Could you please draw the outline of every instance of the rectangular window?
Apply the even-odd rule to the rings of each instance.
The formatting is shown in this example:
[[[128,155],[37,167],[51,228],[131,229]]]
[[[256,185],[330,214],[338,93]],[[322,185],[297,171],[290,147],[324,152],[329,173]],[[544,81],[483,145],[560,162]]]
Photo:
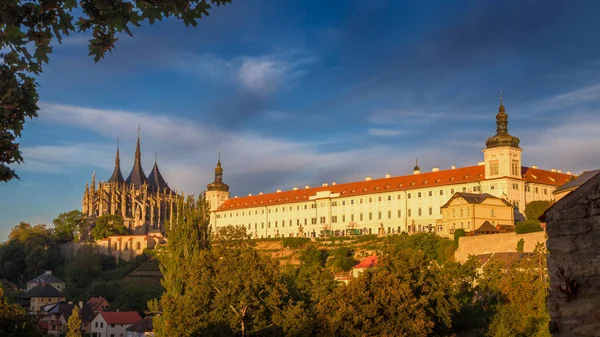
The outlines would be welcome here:
[[[363,215],[364,214],[360,213],[359,218],[360,221],[363,221]]]
[[[411,212],[412,214],[411,209],[409,209],[407,210],[408,214],[407,216],[410,217],[412,216]]]
[[[418,208],[418,216],[421,216],[422,215],[422,211],[421,208]]]
[[[429,196],[432,196],[433,194],[432,190],[431,192],[430,190],[428,193]]]
[[[354,221],[354,214],[351,214],[351,221]]]
[[[313,209],[317,208],[317,205],[315,204],[311,204],[311,208]]]
[[[297,219],[297,226],[301,225],[300,224],[300,219]]]
[[[392,212],[390,211],[388,211],[388,219],[391,219],[391,216]]]
[[[497,160],[490,162],[490,174],[493,175],[498,175],[499,173],[499,164]]]
[[[443,194],[443,190],[440,190],[439,193],[440,196],[444,195]]]
[[[275,221],[275,228],[279,227],[278,226],[278,221]]]
[[[354,200],[352,200],[349,202],[353,205],[354,204]]]
[[[369,198],[369,203],[373,202],[372,201],[372,198],[370,196]]]
[[[337,223],[337,216],[332,216],[332,223]]]
[[[369,213],[369,220],[372,220],[372,213]]]
[[[382,213],[380,212],[378,212],[378,219],[382,219]]]
[[[518,170],[519,162],[514,160],[513,159],[512,166],[512,175],[518,175]]]
[[[402,199],[401,198],[401,194],[398,194],[397,197],[398,200]]]
[[[379,203],[380,202],[382,201],[382,197],[380,195],[378,198]]]
[[[401,218],[401,210],[398,210],[397,215],[398,218]]]
[[[391,201],[391,195],[388,195],[387,200],[390,201]]]
[[[304,220],[304,224],[306,227],[307,223],[307,218],[305,218]]]
[[[304,205],[304,209],[306,210],[307,209],[307,205]]]
[[[462,192],[466,192],[467,190],[466,186],[465,188],[464,186],[462,189]]]
[[[315,217],[314,216],[311,220],[311,224],[315,225],[317,222],[317,218]]]
[[[429,215],[432,215],[433,214],[433,210],[432,207],[429,207]]]
[[[342,215],[342,222],[345,222],[345,215]]]
[[[411,199],[411,193],[408,193],[407,198],[410,199]]]
[[[342,201],[342,205],[345,205],[345,201]]]
[[[452,217],[456,217],[456,209],[453,208],[452,211]]]
[[[453,194],[455,193],[455,189],[453,188],[452,187],[450,194],[454,195]]]
[[[494,217],[495,217],[495,211],[493,208],[491,211],[491,216]]]
[[[418,192],[418,198],[421,198],[421,192]]]
[[[334,207],[338,205],[337,201],[333,201],[332,203],[332,207],[333,205]]]
[[[320,223],[323,224],[326,222],[326,217],[320,217]]]
[[[363,199],[361,197],[360,202],[361,205],[363,203]]]

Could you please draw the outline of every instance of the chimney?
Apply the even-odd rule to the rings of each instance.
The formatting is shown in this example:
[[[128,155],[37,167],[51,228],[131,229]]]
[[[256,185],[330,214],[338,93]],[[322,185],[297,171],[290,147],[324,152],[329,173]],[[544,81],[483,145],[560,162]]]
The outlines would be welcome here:
[[[434,167],[433,169],[432,167],[432,172],[438,172],[439,170],[439,168],[438,167]]]
[[[117,309],[116,312],[119,312],[119,309]]]
[[[538,166],[536,165],[532,165],[533,170],[534,169],[538,169]]]
[[[479,163],[478,161],[478,166],[484,166],[485,165],[485,161],[480,161]]]
[[[387,173],[389,174],[385,174],[385,178],[391,178],[391,174]]]
[[[569,175],[572,175],[572,172],[571,171],[567,171],[568,176]]]
[[[337,185],[336,184],[336,182],[334,181],[330,184],[333,186]]]
[[[279,189],[275,191],[277,192],[275,193],[280,193],[283,191]]]
[[[298,189],[298,187],[296,186],[292,188],[294,189],[292,190],[297,191]]]
[[[305,185],[305,189],[309,189],[311,187],[309,185]]]
[[[556,170],[557,169],[553,168],[552,167],[551,172],[556,172]]]
[[[456,168],[455,164],[454,166],[453,164],[451,167],[452,170],[455,170]]]
[[[250,193],[247,195],[250,197],[253,195]]]
[[[557,172],[559,173],[562,173],[562,170],[560,169],[559,168]]]
[[[46,269],[45,274],[52,275],[52,271],[51,270],[47,270]]]
[[[328,187],[328,184],[327,183],[323,183],[322,186],[323,187]]]
[[[372,177],[370,176],[366,176],[365,179],[365,181],[371,181],[372,179]]]
[[[259,195],[263,195],[264,193],[263,192],[259,192]]]

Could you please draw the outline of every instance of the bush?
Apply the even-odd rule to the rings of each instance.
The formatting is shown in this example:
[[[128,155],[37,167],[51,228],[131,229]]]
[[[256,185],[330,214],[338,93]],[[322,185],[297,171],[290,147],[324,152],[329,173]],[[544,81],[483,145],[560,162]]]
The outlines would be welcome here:
[[[304,247],[310,240],[309,238],[293,237],[286,237],[282,239],[282,244],[284,248],[299,249]]]
[[[528,220],[521,222],[517,222],[517,223],[515,227],[515,232],[518,234],[523,234],[527,233],[543,231],[543,229],[542,228],[537,220]]]
[[[467,235],[464,229],[460,228],[461,229],[456,229],[454,233],[454,243],[456,248],[460,247],[459,246],[459,238]]]

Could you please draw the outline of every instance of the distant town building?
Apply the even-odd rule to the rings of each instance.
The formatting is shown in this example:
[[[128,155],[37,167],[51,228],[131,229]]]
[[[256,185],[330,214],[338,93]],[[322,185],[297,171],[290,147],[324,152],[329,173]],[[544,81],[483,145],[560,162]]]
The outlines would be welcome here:
[[[152,328],[152,316],[145,316],[142,320],[135,324],[134,324],[126,329],[127,333],[126,337],[139,337],[154,336]]]
[[[371,255],[351,268],[351,276],[355,278],[368,269],[372,268],[376,266],[378,262],[378,258],[377,255]]]
[[[105,309],[111,304],[105,299],[107,298],[99,297],[92,297],[85,303],[90,305],[94,313],[96,314],[100,312],[107,310]]]
[[[120,312],[108,312],[104,311],[97,314],[93,320],[91,326],[91,337],[97,337],[126,336],[127,333],[126,329],[134,324],[138,323],[142,318],[136,311]]]
[[[42,283],[27,291],[19,296],[22,305],[28,303],[27,307],[29,312],[33,314],[41,313],[43,307],[49,304],[57,303],[65,300],[64,296],[61,292],[51,285],[46,283]]]
[[[497,225],[514,225],[514,213],[513,206],[507,201],[487,193],[470,193],[456,192],[441,208],[442,214],[442,218],[436,222],[437,232],[444,232],[444,228],[449,230],[443,235],[453,234],[456,229],[463,229],[466,231],[472,231],[479,228],[486,223],[494,229],[494,232],[501,232],[494,227]]]
[[[269,193],[230,198],[229,187],[223,181],[223,169],[219,160],[215,169],[215,181],[207,186],[206,196],[211,208],[211,225],[215,228],[231,225],[245,227],[254,238],[290,237],[295,236],[316,237],[324,230],[328,233],[345,233],[350,229],[366,234],[379,234],[381,227],[387,234],[405,232],[433,232],[443,235],[450,235],[452,229],[461,228],[461,223],[447,217],[444,222],[442,207],[457,193],[486,194],[505,201],[518,211],[517,215],[502,217],[503,224],[510,224],[512,219],[524,212],[527,203],[538,200],[552,200],[555,189],[575,178],[573,174],[554,169],[543,170],[534,165],[530,167],[522,165],[522,150],[519,138],[508,134],[508,115],[501,100],[496,118],[496,134],[486,140],[482,160],[478,165],[444,170],[435,167],[429,172],[423,172],[417,162],[411,175],[395,176],[388,174],[381,178],[367,177],[362,181],[339,184],[335,182],[325,183],[317,187],[296,187],[287,191],[278,190],[274,193]],[[462,222],[462,228],[473,230],[482,224],[465,218]],[[499,217],[488,214],[485,220],[497,225]],[[477,209],[485,209],[488,205],[483,205]]]
[[[122,175],[120,167],[119,148],[117,148],[114,171],[108,181],[96,183],[95,174],[92,174],[92,181],[89,187],[86,183],[82,204],[82,213],[90,217],[95,217],[107,214],[113,214],[122,216],[125,224],[134,234],[144,234],[163,235],[173,219],[177,201],[179,197],[168,185],[159,170],[156,160],[153,168],[148,178],[144,173],[141,162],[139,128],[133,168],[125,180]]]
[[[65,282],[52,275],[52,271],[45,271],[44,273],[38,276],[27,282],[27,290],[30,290],[35,287],[42,284],[48,284],[52,286],[61,292],[65,290]]]

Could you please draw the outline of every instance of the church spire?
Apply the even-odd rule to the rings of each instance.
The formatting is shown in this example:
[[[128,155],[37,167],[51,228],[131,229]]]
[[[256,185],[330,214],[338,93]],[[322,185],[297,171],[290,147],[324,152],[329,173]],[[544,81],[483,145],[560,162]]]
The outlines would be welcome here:
[[[149,182],[143,171],[141,162],[140,139],[140,127],[138,124],[138,132],[136,148],[134,161],[134,165],[131,172],[125,181],[127,183],[133,185],[135,189],[141,189],[143,184]]]
[[[505,146],[516,147],[517,149],[520,142],[519,138],[512,136],[508,133],[508,115],[505,111],[505,107],[503,104],[503,95],[501,90],[500,93],[500,102],[497,115],[496,116],[496,135],[489,138],[486,142],[486,148]]]
[[[115,161],[115,165],[114,170],[108,182],[113,182],[120,183],[124,182],[123,176],[122,176],[120,168],[120,164],[119,145],[119,140],[117,140],[117,147]]]
[[[159,170],[157,163],[157,152],[155,152],[155,162],[152,170],[149,176],[148,177],[148,181],[150,186],[154,191],[161,192],[161,191],[165,193],[170,190],[170,188],[163,177],[162,176]]]
[[[217,164],[214,170],[215,174],[215,179],[212,183],[207,185],[208,192],[209,191],[223,191],[227,192],[229,190],[229,186],[227,184],[223,183],[223,169],[221,165],[220,156],[220,152],[218,155],[218,159]]]

